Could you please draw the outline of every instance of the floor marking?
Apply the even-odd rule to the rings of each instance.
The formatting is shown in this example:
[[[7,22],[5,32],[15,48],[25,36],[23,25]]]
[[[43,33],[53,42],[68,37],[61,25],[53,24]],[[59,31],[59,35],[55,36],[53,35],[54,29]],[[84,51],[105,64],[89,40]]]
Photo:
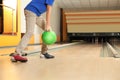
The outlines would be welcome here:
[[[61,45],[51,48],[48,49],[48,52],[53,52],[54,50],[58,50],[63,48],[66,47],[76,45],[82,43],[80,42],[77,42],[73,43]],[[29,54],[28,55],[40,53],[42,51],[39,49],[35,49],[37,50],[29,51],[24,51]]]
[[[81,44],[85,42],[74,42],[72,43],[67,44],[63,44],[53,47],[49,48],[48,51],[49,52],[53,52],[54,50],[58,50],[66,47],[76,45],[81,43]],[[41,52],[40,47],[39,49],[33,50],[23,51],[27,53],[28,53],[28,55],[36,54]],[[1,54],[0,56],[9,56],[10,53],[5,53],[7,54]]]

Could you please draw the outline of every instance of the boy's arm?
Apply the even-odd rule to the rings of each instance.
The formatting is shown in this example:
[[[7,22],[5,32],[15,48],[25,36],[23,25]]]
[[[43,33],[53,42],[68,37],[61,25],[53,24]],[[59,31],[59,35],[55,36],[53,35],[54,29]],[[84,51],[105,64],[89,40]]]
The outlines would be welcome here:
[[[48,5],[47,5],[46,18],[46,30],[49,31],[50,31],[50,26],[51,28],[50,24],[50,22],[51,10],[52,6]]]

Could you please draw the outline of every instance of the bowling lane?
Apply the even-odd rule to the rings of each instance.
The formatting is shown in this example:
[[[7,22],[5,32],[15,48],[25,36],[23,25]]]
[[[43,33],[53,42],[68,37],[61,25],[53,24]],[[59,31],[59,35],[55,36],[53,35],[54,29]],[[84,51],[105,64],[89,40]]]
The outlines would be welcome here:
[[[18,62],[17,63],[13,63],[9,61],[9,56],[0,56],[0,79],[3,80],[119,80],[120,78],[119,73],[120,75],[120,67],[119,69],[120,64],[120,60],[115,58],[107,57],[100,57],[101,45],[95,44],[76,44],[78,45],[73,45],[53,50],[49,50],[50,53],[54,55],[55,55],[55,59],[44,59],[39,57],[39,52],[34,54],[29,55],[26,57],[30,60],[26,63],[22,63]]]

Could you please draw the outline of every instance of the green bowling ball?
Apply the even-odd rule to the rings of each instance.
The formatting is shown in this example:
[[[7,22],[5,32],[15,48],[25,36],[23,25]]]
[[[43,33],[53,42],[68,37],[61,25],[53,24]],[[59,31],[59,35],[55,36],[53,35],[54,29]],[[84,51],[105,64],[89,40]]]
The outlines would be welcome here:
[[[44,44],[49,45],[54,44],[56,41],[56,35],[54,31],[44,31],[42,34],[42,40]]]

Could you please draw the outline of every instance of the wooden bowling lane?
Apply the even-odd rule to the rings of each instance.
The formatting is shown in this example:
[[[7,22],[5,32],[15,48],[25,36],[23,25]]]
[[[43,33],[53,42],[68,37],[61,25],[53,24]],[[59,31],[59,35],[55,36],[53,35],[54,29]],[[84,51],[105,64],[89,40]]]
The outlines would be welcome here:
[[[77,45],[69,46],[62,48],[49,51],[51,54],[55,55],[55,58],[53,59],[44,59],[39,57],[39,53],[37,53],[34,55],[29,55],[26,57],[30,60],[26,63],[22,63],[18,62],[17,63],[13,63],[9,61],[9,56],[0,56],[0,80],[119,80],[120,78],[119,73],[120,75],[120,70],[119,65],[120,67],[120,62],[119,58],[115,59],[117,58],[104,57],[100,57],[100,55],[101,45],[95,44],[79,44]]]

